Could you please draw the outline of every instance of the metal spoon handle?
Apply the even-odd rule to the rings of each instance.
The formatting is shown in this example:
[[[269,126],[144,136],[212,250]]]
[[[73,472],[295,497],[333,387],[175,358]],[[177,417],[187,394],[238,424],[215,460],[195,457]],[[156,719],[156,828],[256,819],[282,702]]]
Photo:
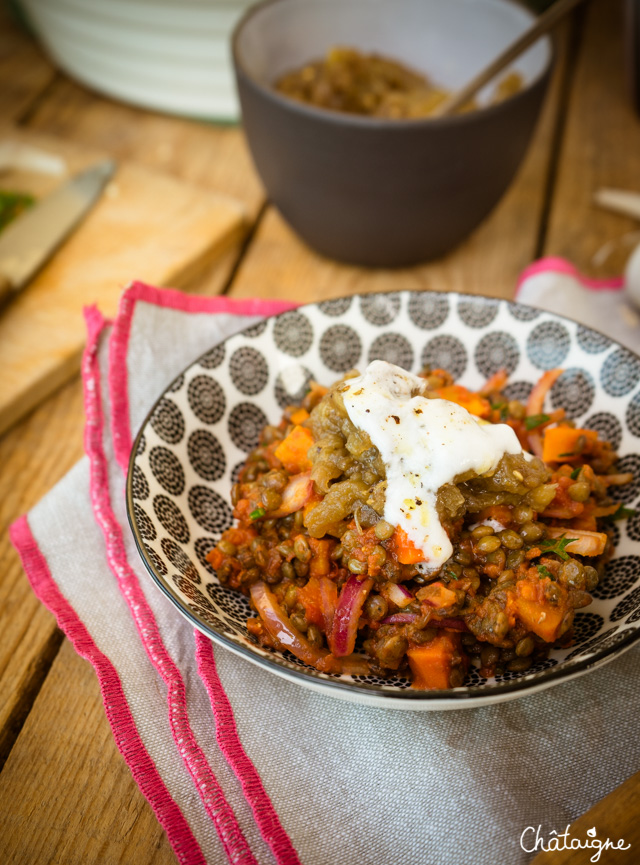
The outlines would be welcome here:
[[[583,0],[559,0],[539,17],[534,25],[530,28],[460,90],[455,92],[438,106],[430,117],[442,117],[450,115],[468,101],[484,86],[543,35]]]

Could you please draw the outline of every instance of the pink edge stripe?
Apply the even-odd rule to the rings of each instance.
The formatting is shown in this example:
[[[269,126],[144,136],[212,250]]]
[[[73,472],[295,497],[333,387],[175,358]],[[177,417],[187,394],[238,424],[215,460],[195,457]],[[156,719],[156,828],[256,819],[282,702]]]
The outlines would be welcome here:
[[[534,262],[524,269],[519,278],[516,289],[516,298],[524,282],[531,277],[543,273],[552,272],[569,275],[575,279],[584,287],[591,290],[618,291],[625,285],[623,277],[607,279],[595,279],[583,276],[572,263],[565,259],[558,257],[545,257]]]
[[[227,761],[240,781],[245,796],[251,807],[262,837],[270,847],[278,865],[300,865],[300,860],[264,788],[261,778],[240,742],[232,708],[218,675],[211,641],[200,632],[196,632],[196,656],[198,664],[198,671],[207,689],[215,719],[217,741]]]
[[[106,715],[111,727],[118,748],[143,794],[147,799],[164,830],[179,861],[188,865],[206,865],[205,859],[182,813],[171,796],[141,740],[123,690],[117,671],[107,656],[99,650],[85,626],[53,580],[47,563],[32,533],[26,516],[22,516],[10,528],[9,533],[36,596],[54,615],[60,628],[70,640],[78,654],[90,662],[95,669],[99,682]]]
[[[161,289],[135,281],[122,294],[110,341],[109,388],[110,394],[113,444],[117,463],[126,471],[130,454],[132,439],[129,407],[127,373],[127,352],[133,314],[138,300],[163,307],[191,313],[226,313],[248,316],[269,316],[294,308],[299,304],[291,302],[254,299],[234,299],[221,296],[206,297],[186,294],[170,289]]]
[[[138,282],[129,287],[122,296],[109,345],[109,377],[113,440],[121,449],[118,461],[126,476],[131,445],[130,416],[129,412],[127,355],[131,324],[136,303],[140,300],[184,311],[209,312],[226,312],[251,316],[276,314],[298,306],[290,302],[253,300],[234,300],[223,297],[202,298],[155,288]],[[297,865],[299,859],[262,784],[260,777],[240,742],[231,705],[218,676],[210,640],[195,630],[198,671],[209,695],[216,723],[217,741],[225,758],[238,778],[245,796],[253,812],[262,837],[270,847],[279,865]]]
[[[86,421],[85,430],[85,448],[90,464],[90,492],[95,517],[104,534],[108,561],[131,612],[142,642],[152,663],[167,686],[170,725],[176,745],[192,778],[206,810],[213,822],[229,861],[246,865],[257,865],[236,818],[198,744],[189,723],[184,682],[176,665],[163,644],[155,618],[139,585],[136,575],[128,564],[121,528],[111,508],[107,462],[102,440],[104,422],[97,352],[99,337],[106,323],[96,307],[84,309],[88,332],[88,339],[82,362]]]

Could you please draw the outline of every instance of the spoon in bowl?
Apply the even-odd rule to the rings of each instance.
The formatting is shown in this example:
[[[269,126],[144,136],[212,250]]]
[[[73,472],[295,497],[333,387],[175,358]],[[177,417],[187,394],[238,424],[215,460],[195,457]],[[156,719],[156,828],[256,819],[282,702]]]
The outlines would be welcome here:
[[[535,23],[463,87],[452,94],[433,111],[430,116],[434,118],[449,116],[475,96],[477,92],[514,61],[521,54],[558,22],[583,0],[558,0],[539,17]]]

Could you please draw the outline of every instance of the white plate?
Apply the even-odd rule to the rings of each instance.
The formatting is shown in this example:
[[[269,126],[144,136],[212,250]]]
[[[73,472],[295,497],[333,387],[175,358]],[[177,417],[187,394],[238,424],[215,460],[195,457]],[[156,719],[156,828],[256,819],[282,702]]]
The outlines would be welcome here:
[[[230,121],[238,120],[239,112],[229,48],[230,34],[237,21],[251,2],[247,0],[208,2],[169,0],[21,0],[21,5],[38,36],[55,61],[73,77],[103,93],[140,106],[187,116]]]

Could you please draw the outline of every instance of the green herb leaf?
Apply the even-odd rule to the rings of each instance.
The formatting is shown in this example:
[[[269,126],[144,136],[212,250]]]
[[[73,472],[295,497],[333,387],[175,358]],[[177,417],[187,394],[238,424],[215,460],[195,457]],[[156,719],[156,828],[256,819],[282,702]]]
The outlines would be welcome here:
[[[581,470],[581,466],[579,466],[573,470],[570,475],[571,480],[577,480]]]
[[[497,410],[500,412],[500,416],[501,420],[505,420],[508,416],[508,403],[503,401],[502,402],[492,403],[490,408],[493,410]]]
[[[550,421],[550,417],[545,414],[539,414],[535,415],[532,415],[525,418],[525,426],[528,431],[532,430],[545,423]]]
[[[626,519],[635,515],[637,511],[634,509],[628,508],[621,503],[617,510],[612,514],[604,518],[606,522],[612,522],[620,520]]]
[[[258,507],[250,513],[250,520],[254,521],[263,517],[266,513],[265,509],[261,507]]]
[[[579,455],[574,451],[569,451],[571,452],[566,452],[559,454],[559,457],[571,457]]]
[[[0,231],[28,207],[32,206],[35,200],[31,195],[0,190]]]
[[[571,557],[565,550],[568,544],[577,539],[575,538],[567,537],[564,535],[559,538],[549,539],[538,542],[537,546],[542,550],[546,552],[554,553],[559,556],[562,560],[567,560]]]
[[[539,565],[538,564],[537,569],[540,574],[545,577],[549,577],[553,579],[553,574],[543,565]]]

